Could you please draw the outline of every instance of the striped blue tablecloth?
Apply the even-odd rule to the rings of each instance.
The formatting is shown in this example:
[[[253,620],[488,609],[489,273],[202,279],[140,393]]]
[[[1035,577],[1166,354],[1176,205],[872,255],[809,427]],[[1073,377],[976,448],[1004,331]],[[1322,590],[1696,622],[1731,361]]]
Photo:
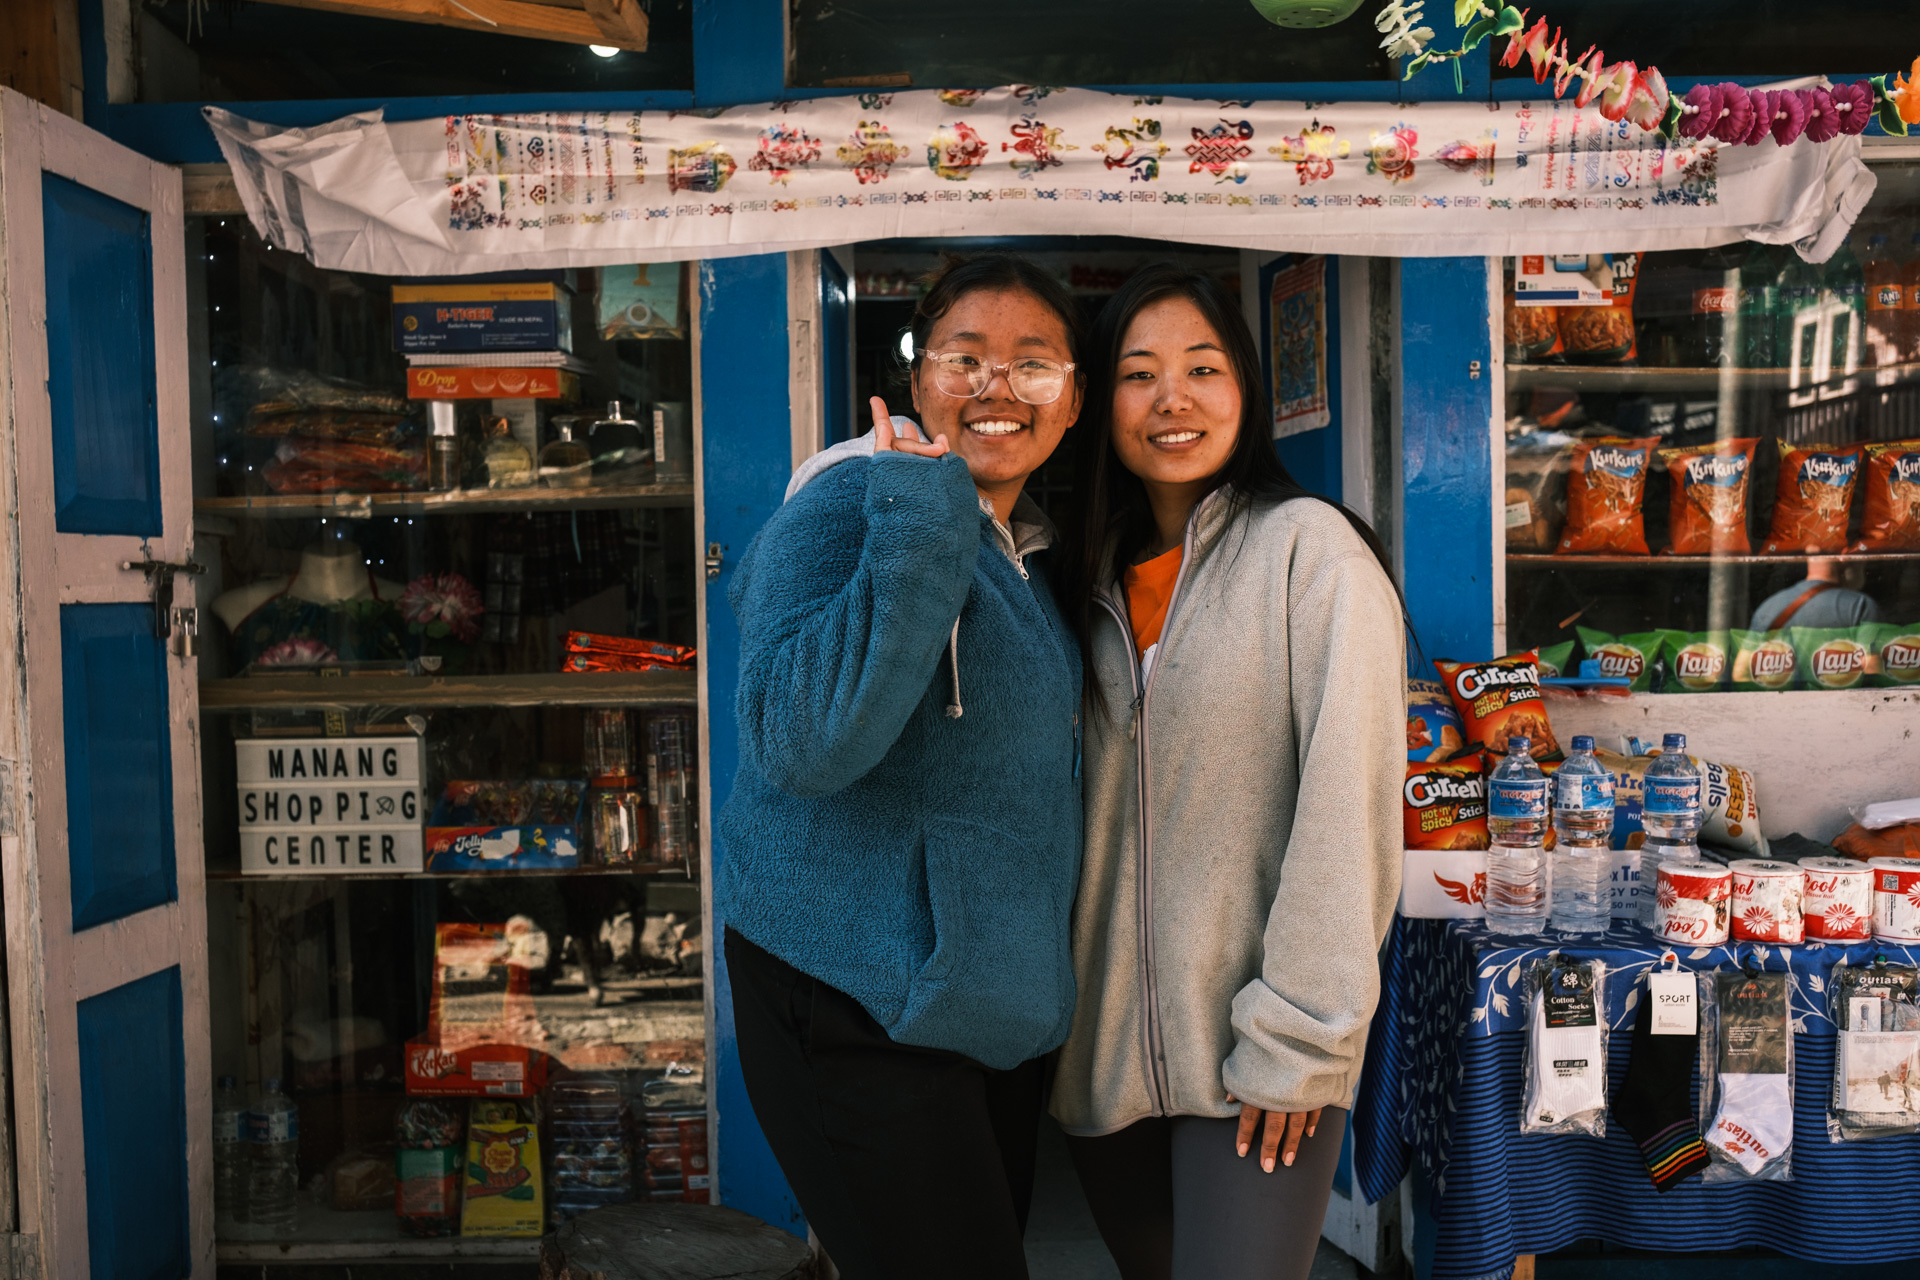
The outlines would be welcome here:
[[[1637,980],[1666,950],[1639,926],[1621,924],[1598,940],[1496,938],[1480,922],[1396,919],[1383,956],[1383,990],[1352,1121],[1355,1171],[1370,1203],[1391,1194],[1416,1160],[1432,1193],[1435,1280],[1505,1279],[1515,1255],[1553,1251],[1586,1237],[1658,1251],[1724,1250],[1759,1245],[1811,1260],[1864,1263],[1920,1258],[1920,1216],[1910,1209],[1920,1178],[1920,1135],[1835,1144],[1824,1124],[1835,1053],[1835,1028],[1826,1011],[1826,984],[1836,963],[1916,962],[1920,949],[1883,945],[1781,947],[1744,943],[1679,952],[1685,968],[1758,967],[1789,971],[1795,1054],[1795,1121],[1790,1182],[1703,1184],[1697,1176],[1663,1196],[1654,1193],[1635,1145],[1610,1118],[1607,1137],[1521,1135],[1518,1130],[1526,1017],[1523,974],[1529,962],[1556,951],[1609,962],[1605,1008],[1613,1031],[1608,1062],[1611,1095],[1626,1074]]]

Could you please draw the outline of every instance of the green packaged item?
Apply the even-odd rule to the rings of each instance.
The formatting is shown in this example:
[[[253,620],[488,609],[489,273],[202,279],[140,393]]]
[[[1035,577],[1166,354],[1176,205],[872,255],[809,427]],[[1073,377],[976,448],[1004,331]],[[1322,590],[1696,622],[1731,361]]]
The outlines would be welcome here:
[[[1725,688],[1730,667],[1731,643],[1728,631],[1713,632],[1671,632],[1666,638],[1664,648],[1666,675],[1663,692],[1713,692]]]
[[[1845,689],[1862,685],[1868,673],[1870,652],[1865,633],[1875,629],[1870,626],[1845,628],[1788,628],[1788,636],[1797,655],[1799,681],[1808,690]]]
[[[1772,691],[1790,688],[1795,682],[1798,664],[1796,652],[1786,633],[1778,631],[1760,632],[1734,629],[1730,633],[1732,662],[1729,677],[1732,688],[1741,691]]]
[[[1649,689],[1667,637],[1678,633],[1664,629],[1638,634],[1617,636],[1580,626],[1577,631],[1587,659],[1599,660],[1601,676],[1629,678],[1632,692],[1645,692]]]
[[[1575,641],[1569,640],[1564,642],[1538,647],[1536,651],[1540,677],[1545,678],[1553,678],[1564,677],[1578,672],[1568,670]]]
[[[1866,634],[1870,653],[1868,684],[1875,687],[1896,687],[1920,684],[1920,623],[1908,624],[1876,624],[1859,628]]]

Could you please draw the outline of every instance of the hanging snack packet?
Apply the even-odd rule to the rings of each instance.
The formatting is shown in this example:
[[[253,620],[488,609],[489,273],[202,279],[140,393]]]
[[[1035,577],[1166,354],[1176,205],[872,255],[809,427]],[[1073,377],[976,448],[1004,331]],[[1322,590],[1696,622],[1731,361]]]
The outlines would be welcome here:
[[[1828,985],[1829,1013],[1837,1029],[1837,1048],[1828,1129],[1832,1141],[1857,1140],[1920,1132],[1920,971],[1909,965],[1889,964],[1882,960],[1865,969],[1836,964]]]
[[[1781,631],[1759,632],[1735,629],[1730,632],[1732,647],[1732,665],[1729,678],[1733,689],[1743,691],[1770,691],[1786,689],[1793,685],[1798,665],[1797,655],[1787,633]]]
[[[1728,632],[1667,632],[1663,642],[1663,656],[1666,669],[1665,692],[1717,692],[1725,687],[1730,667],[1731,638]]]
[[[1560,355],[1563,349],[1559,328],[1558,309],[1550,306],[1516,306],[1509,287],[1505,314],[1504,339],[1507,361],[1511,363],[1530,363],[1548,360]]]
[[[1713,1163],[1703,1180],[1789,1180],[1792,1133],[1791,1042],[1788,1026],[1788,975],[1783,972],[1744,973],[1736,971],[1715,973],[1716,1027],[1715,1078],[1717,1099],[1713,1120],[1704,1136]]]
[[[1789,445],[1780,440],[1780,460],[1775,502],[1768,536],[1761,549],[1762,554],[1834,554],[1845,550],[1851,501],[1860,472],[1861,446]]]
[[[1506,468],[1505,512],[1506,549],[1510,553],[1553,553],[1566,515],[1567,474],[1571,450],[1565,443],[1546,444],[1516,444],[1508,448]]]
[[[1536,651],[1536,661],[1542,678],[1556,678],[1567,676],[1573,669],[1571,658],[1575,641],[1569,640],[1552,645],[1540,646]]]
[[[1866,444],[1863,450],[1865,462],[1865,506],[1862,535],[1852,548],[1860,552],[1920,551],[1920,439]],[[1509,539],[1511,544],[1511,520],[1509,516]]]
[[[1607,254],[1611,280],[1611,303],[1606,306],[1559,307],[1559,329],[1566,359],[1571,363],[1590,364],[1624,364],[1633,362],[1637,354],[1634,309],[1641,253]]]
[[[1657,664],[1670,637],[1681,634],[1663,629],[1640,634],[1617,636],[1586,627],[1577,627],[1586,658],[1598,660],[1602,676],[1630,679],[1632,692],[1645,692],[1650,688]]]
[[[1671,485],[1668,555],[1746,554],[1751,551],[1746,522],[1753,458],[1758,439],[1731,439],[1709,444],[1663,450],[1659,453],[1668,468]]]
[[[1410,762],[1440,761],[1450,759],[1466,746],[1461,720],[1445,688],[1439,682],[1409,678],[1407,682],[1407,736],[1408,758]]]
[[[1503,753],[1508,737],[1517,735],[1531,738],[1531,754],[1536,761],[1558,761],[1563,754],[1552,732],[1541,693],[1536,653],[1531,650],[1492,660],[1470,663],[1439,659],[1434,663],[1463,722],[1468,745]]]
[[[1648,554],[1642,505],[1655,438],[1602,437],[1575,442],[1568,484],[1568,520],[1556,551],[1560,554]]]
[[[1477,754],[1451,763],[1409,763],[1403,788],[1405,849],[1487,849],[1490,842],[1482,755]]]
[[[1787,632],[1798,661],[1798,675],[1801,686],[1807,689],[1844,689],[1860,685],[1873,668],[1872,652],[1862,633],[1874,630],[1872,626],[1851,628],[1788,628]]]
[[[1600,960],[1577,960],[1559,955],[1550,962],[1535,962],[1528,976],[1531,1012],[1526,1050],[1525,1086],[1520,1128],[1523,1133],[1585,1134],[1605,1137],[1607,1020],[1600,1015],[1606,967]]]
[[[1877,687],[1911,686],[1920,683],[1920,625],[1875,624],[1861,629],[1866,634],[1873,659],[1869,672],[1868,684]]]

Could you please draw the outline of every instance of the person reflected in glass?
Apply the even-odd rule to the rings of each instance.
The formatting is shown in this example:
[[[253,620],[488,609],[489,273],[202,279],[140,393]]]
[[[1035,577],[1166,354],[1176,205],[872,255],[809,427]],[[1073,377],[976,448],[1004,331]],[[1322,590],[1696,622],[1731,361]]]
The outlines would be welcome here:
[[[1865,583],[1865,565],[1850,564],[1837,557],[1815,556],[1808,558],[1805,578],[1766,597],[1754,610],[1749,629],[1761,632],[1792,626],[1828,628],[1843,628],[1884,621],[1879,604],[1861,589]]]

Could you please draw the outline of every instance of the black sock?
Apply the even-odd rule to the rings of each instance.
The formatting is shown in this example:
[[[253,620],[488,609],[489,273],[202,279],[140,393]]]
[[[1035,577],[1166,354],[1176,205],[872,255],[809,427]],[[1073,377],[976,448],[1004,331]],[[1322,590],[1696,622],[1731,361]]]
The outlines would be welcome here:
[[[1634,1028],[1627,1076],[1610,1104],[1614,1117],[1637,1143],[1656,1191],[1662,1192],[1706,1168],[1709,1162],[1694,1113],[1691,1091],[1698,1035],[1651,1034],[1652,1004],[1649,994],[1643,990]]]

